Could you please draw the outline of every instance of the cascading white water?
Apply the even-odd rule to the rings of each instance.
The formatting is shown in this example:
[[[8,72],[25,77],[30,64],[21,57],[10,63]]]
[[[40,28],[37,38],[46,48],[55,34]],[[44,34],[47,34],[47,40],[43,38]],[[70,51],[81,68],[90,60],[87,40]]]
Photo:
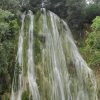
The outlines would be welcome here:
[[[29,14],[30,20],[29,32],[28,39],[28,47],[29,45],[28,50],[28,76],[29,86],[32,96],[33,100],[40,100],[40,98],[38,88],[36,81],[35,72],[34,68],[35,68],[33,57],[34,53],[33,55],[34,52],[33,47],[33,16],[32,11],[29,11],[28,16]]]
[[[76,100],[98,100],[97,95],[96,82],[95,77],[92,70],[88,67],[86,63],[83,59],[79,53],[77,48],[75,44],[69,28],[67,24],[63,21],[63,24],[66,29],[65,28],[65,33],[67,33],[64,38],[64,39],[66,42],[66,43],[68,42],[70,46],[69,49],[70,49],[69,54],[71,54],[71,60],[75,67],[77,78],[75,81],[76,81],[77,85],[77,89],[78,89],[76,97]]]
[[[61,41],[57,27],[57,25],[55,21],[56,16],[57,15],[53,16],[53,13],[50,12],[51,24],[52,28],[51,33],[52,37],[51,42],[52,40],[52,45],[51,49],[52,48],[51,52],[52,56],[52,62],[54,66],[53,69],[54,76],[53,87],[53,95],[52,99],[55,100],[66,100],[65,97],[66,99],[64,92],[64,88],[68,88],[69,87],[65,87],[65,83],[66,85],[67,86],[69,78],[68,74],[68,70],[67,70],[65,56],[63,50],[61,43]],[[64,70],[62,69],[66,69],[66,70]],[[63,68],[62,67],[63,65]]]
[[[29,27],[27,35],[23,36],[24,30],[24,24],[25,14],[23,14],[22,19],[22,23],[21,30],[19,34],[18,51],[17,55],[18,63],[18,64],[21,68],[21,73],[17,73],[18,79],[15,74],[14,79],[14,83],[13,81],[11,100],[22,100],[23,94],[28,98],[24,99],[25,100],[98,100],[97,95],[96,87],[96,83],[94,75],[92,71],[87,65],[79,53],[79,52],[75,44],[69,28],[68,25],[55,14],[49,11],[48,10],[47,12],[45,8],[42,8],[42,12],[39,12],[35,14],[37,15],[33,15],[32,11],[28,11],[29,23]],[[27,71],[26,69],[27,73],[25,77],[24,74],[23,75],[25,67],[23,64],[26,61]],[[23,50],[25,51],[26,50],[28,52],[25,52],[27,56],[23,56]],[[27,84],[26,88],[23,86],[26,80],[28,84]],[[24,49],[23,43],[27,45]],[[25,39],[23,42],[23,38],[27,39],[25,43]],[[15,88],[18,84],[18,88],[16,90]],[[16,66],[15,71],[16,72],[17,68]],[[27,61],[23,59],[26,59],[27,57]],[[23,78],[26,77],[25,79]],[[26,94],[23,93],[25,92]]]
[[[24,76],[23,72],[24,74],[23,70],[24,72],[23,68],[24,70],[23,62],[24,64],[23,59],[24,59],[23,52],[24,49],[23,46],[24,30],[24,24],[25,14],[24,14],[20,17],[22,17],[22,24],[21,29],[19,34],[18,49],[17,55],[18,65],[20,68],[18,69],[21,69],[19,76],[18,74],[18,79],[16,77],[18,73],[16,73],[16,68],[15,71],[15,75],[13,83],[12,90],[11,100],[22,100],[22,92],[23,94],[25,90],[24,87],[24,82],[25,84],[26,80],[24,80]],[[33,15],[31,11],[30,10],[28,14],[30,21],[30,23],[28,35],[28,51],[27,55],[28,59],[28,69],[27,73],[28,77],[27,81],[28,79],[30,94],[32,95],[32,99],[35,100],[40,100],[39,93],[37,85],[36,80],[34,69],[34,65],[33,54]],[[14,88],[16,88],[18,85],[17,91],[16,89],[16,91],[14,91]],[[18,81],[18,84],[16,82]],[[30,98],[31,100],[31,95]],[[15,85],[16,85],[17,85],[16,87]]]
[[[12,91],[11,100],[17,100],[21,100],[21,97],[23,89],[23,84],[22,86],[23,82],[23,78],[22,80],[23,76],[23,39],[24,25],[25,13],[23,13],[21,17],[21,21],[22,23],[21,28],[19,34],[18,46],[17,59],[19,68],[20,66],[21,71],[18,76],[18,78],[16,74],[17,74],[15,70],[14,75],[15,76],[14,79],[12,87]],[[14,92],[17,87],[18,92],[16,93]],[[18,80],[15,78],[16,76],[18,79]],[[17,69],[16,68],[16,70],[17,70]],[[18,86],[15,86],[16,85]],[[18,99],[16,99],[16,98],[17,98]]]
[[[56,57],[56,55],[57,51],[56,53],[55,49],[60,48],[58,49],[62,50],[62,46],[61,48],[59,47],[54,48],[56,47],[54,45],[58,46],[57,45],[56,43],[61,41],[56,41],[58,37],[55,36],[55,37],[51,35],[57,35],[55,34],[51,34],[49,29],[47,25],[46,11],[47,10],[43,9],[43,14],[44,12],[43,17],[43,35],[46,36],[46,44],[45,51],[43,48],[43,57],[44,59],[47,51],[49,55],[48,54],[49,58],[46,58],[51,60],[49,61],[53,64],[49,67],[51,67],[51,71],[52,81],[51,79],[52,83],[51,82],[52,86],[52,91],[51,100],[65,100],[64,91],[64,86],[62,85],[65,85],[61,82],[63,82],[62,79],[62,73],[59,71],[61,71],[60,66],[60,62],[56,61],[58,60]],[[53,30],[54,31],[56,32],[51,32],[53,33],[58,32],[53,29],[55,28],[54,25],[53,21],[52,20]],[[66,66],[65,59],[62,60],[63,59],[59,59],[63,61],[61,62],[64,63]],[[64,52],[60,52],[61,55],[64,56],[63,53]],[[67,80],[67,76],[66,74],[66,78]],[[48,67],[47,65],[46,68]],[[49,71],[50,73],[50,68]],[[53,37],[55,38],[52,38]]]

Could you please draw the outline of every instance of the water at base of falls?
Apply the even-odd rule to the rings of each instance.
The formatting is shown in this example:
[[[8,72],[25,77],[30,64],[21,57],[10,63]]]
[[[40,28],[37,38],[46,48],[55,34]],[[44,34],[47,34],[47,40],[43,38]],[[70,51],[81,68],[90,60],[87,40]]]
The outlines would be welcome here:
[[[11,100],[98,100],[97,95],[96,82],[95,77],[92,71],[87,65],[79,53],[77,48],[75,44],[69,28],[67,24],[55,14],[42,8],[42,14],[40,11],[33,15],[32,11],[29,11],[27,15],[24,12],[22,15],[22,23],[21,28],[19,34],[18,47],[14,77],[12,87]]]

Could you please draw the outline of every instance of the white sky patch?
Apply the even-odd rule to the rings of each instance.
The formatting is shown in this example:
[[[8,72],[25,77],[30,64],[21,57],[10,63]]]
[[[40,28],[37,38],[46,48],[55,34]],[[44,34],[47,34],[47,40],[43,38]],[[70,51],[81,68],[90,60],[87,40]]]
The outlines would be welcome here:
[[[93,0],[86,0],[86,3],[89,4],[91,3],[92,5],[94,3]]]

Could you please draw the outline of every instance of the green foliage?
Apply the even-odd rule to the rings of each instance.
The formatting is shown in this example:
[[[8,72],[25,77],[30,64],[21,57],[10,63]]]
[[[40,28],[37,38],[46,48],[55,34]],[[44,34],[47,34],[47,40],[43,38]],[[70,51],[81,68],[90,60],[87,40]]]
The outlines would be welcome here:
[[[82,29],[82,24],[84,20],[84,8],[86,7],[86,3],[85,0],[43,0],[44,2],[44,6],[47,10],[48,9],[53,12],[60,16],[62,18],[68,21],[69,24],[71,28],[75,30],[76,29],[77,31],[81,29]],[[41,8],[41,4],[42,0],[30,0],[29,4],[31,9],[33,10],[31,11],[36,11],[36,10]]]
[[[87,33],[89,34],[88,35],[86,40],[85,43],[84,47],[81,47],[81,52],[83,55],[86,61],[87,61],[91,68],[93,68],[93,69],[96,73],[97,82],[98,88],[98,97],[100,100],[100,90],[99,86],[100,82],[98,81],[100,81],[98,77],[99,73],[100,63],[100,16],[98,16],[93,20],[93,24],[91,25],[92,31]]]
[[[13,11],[17,9],[18,8],[18,4],[17,0],[0,0],[0,8],[5,10],[10,9],[8,10]]]
[[[81,48],[81,52],[82,52],[85,58],[92,68],[94,66],[99,66],[100,64],[100,17],[98,16],[93,20],[93,24],[91,25],[92,29],[92,32],[89,33],[88,31],[88,36],[86,40],[86,46],[85,44],[84,48]]]
[[[83,32],[83,25],[85,18],[84,13],[85,15],[85,10],[84,9],[86,4],[84,0],[70,0],[72,1],[69,0],[69,3],[67,11],[68,13],[67,20],[70,27],[72,31],[74,31],[75,34],[76,32],[77,37],[80,38],[80,34],[84,33]]]
[[[95,4],[89,4],[91,5],[87,6],[85,10],[86,10],[85,15],[85,20],[89,23],[91,23],[93,19],[97,16],[100,16],[100,4],[93,3]]]
[[[95,50],[93,49],[98,50],[100,49],[100,17],[98,16],[93,20],[93,24],[91,25],[92,29],[92,31],[93,32],[89,33],[87,40],[86,39],[87,46],[91,47],[91,49]]]
[[[93,22],[92,26],[91,26],[94,31],[100,31],[100,16],[97,16],[93,21]]]
[[[22,100],[29,100],[29,91],[24,91],[24,93],[22,95]]]
[[[19,28],[17,22],[16,18],[15,18],[14,14],[10,13],[12,12],[2,10],[1,8],[0,11],[0,94],[3,94],[5,90],[7,92],[9,90],[11,83],[13,70],[14,68],[13,63],[14,65],[15,55],[15,48],[16,46],[14,41],[16,33],[17,33]]]

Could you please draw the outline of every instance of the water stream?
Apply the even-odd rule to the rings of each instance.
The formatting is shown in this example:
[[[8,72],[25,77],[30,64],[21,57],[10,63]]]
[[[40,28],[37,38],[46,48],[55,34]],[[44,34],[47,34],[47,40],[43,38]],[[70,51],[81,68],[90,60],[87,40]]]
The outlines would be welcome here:
[[[48,10],[47,12],[45,8],[42,8],[41,11],[37,12],[34,16],[31,10],[30,12],[30,9],[27,15],[23,14],[22,17],[22,23],[21,28],[19,34],[18,48],[16,64],[18,66],[15,66],[14,78],[12,86],[11,100],[98,100],[97,95],[96,82],[95,77],[92,70],[88,67],[85,61],[84,61],[77,48],[70,30],[66,22],[58,17],[57,15],[49,11]],[[24,29],[25,25],[24,23],[26,19],[27,20],[28,20],[26,24],[28,27],[28,29]],[[25,44],[23,45],[27,44],[26,48],[22,45]],[[23,52],[27,51],[25,56]],[[26,75],[24,75],[24,71],[26,71]],[[23,30],[27,30],[25,36],[25,31]],[[25,19],[25,16],[29,18]],[[25,39],[26,37],[26,41],[22,41]],[[26,67],[24,66],[25,64],[26,62]],[[26,59],[28,60],[23,60]],[[24,69],[26,68],[27,70]]]

